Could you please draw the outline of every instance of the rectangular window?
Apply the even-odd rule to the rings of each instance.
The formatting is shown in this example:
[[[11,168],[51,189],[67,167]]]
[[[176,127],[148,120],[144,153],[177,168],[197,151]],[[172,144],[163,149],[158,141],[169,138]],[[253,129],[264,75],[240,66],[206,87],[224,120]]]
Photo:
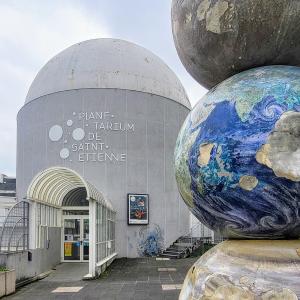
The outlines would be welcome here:
[[[36,206],[36,247],[39,248],[43,248],[47,247],[49,230],[48,228],[51,227],[57,227],[59,226],[58,221],[59,220],[58,216],[61,210],[55,207],[54,207],[39,203],[37,203]]]

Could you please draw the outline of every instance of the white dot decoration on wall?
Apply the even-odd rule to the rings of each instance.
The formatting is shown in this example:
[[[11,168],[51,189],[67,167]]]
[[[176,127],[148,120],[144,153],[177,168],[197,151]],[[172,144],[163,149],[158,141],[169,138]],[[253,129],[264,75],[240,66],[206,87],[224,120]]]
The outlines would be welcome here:
[[[73,130],[72,135],[73,139],[77,141],[79,141],[83,139],[85,135],[85,131],[81,128],[77,128]]]
[[[63,159],[65,159],[69,157],[70,153],[68,148],[63,148],[60,152],[60,157]]]
[[[49,139],[52,141],[58,141],[62,138],[63,134],[63,130],[61,126],[57,125],[55,125],[51,127],[49,131]]]
[[[69,127],[73,125],[73,121],[72,120],[68,120],[67,122],[67,126],[69,126]]]

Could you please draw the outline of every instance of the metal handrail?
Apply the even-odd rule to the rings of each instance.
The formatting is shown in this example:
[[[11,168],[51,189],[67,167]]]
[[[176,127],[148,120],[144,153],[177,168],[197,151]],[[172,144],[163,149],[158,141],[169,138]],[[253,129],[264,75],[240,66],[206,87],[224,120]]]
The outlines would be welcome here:
[[[20,218],[19,219],[17,222],[16,221],[12,229],[8,242],[8,247],[7,245],[8,249],[8,253],[10,250],[10,248],[11,240],[13,236],[14,231],[17,225],[18,223],[19,225],[19,222],[24,220],[24,218],[22,217]]]
[[[192,238],[193,231],[194,231],[199,227],[204,225],[200,222],[195,224],[193,224],[195,225],[191,227],[193,228],[190,228],[189,232],[185,235],[181,235],[184,237],[190,238],[190,242],[192,243],[192,239],[193,237]]]
[[[28,239],[28,233],[24,233],[23,236],[22,234],[18,240],[16,247],[16,251],[18,251],[19,245],[19,243],[22,237],[23,239],[25,235]]]
[[[11,246],[11,242],[16,229],[18,224],[22,221],[23,222],[23,226],[21,227],[23,232],[17,242],[16,249],[19,247],[20,238],[24,238],[26,235],[27,237],[27,241],[23,240],[23,246],[24,250],[29,247],[28,246],[28,242],[29,220],[29,205],[28,201],[23,200],[18,202],[13,206],[12,206],[3,223],[3,226],[1,230],[0,239],[0,253],[3,248],[4,248],[3,241],[4,243],[3,238],[6,230],[10,227],[11,231],[9,234],[8,242],[6,246],[7,246],[7,251],[10,252]],[[9,221],[10,218],[18,218],[17,221],[13,221],[13,226],[9,227],[9,225],[11,225]],[[19,209],[21,213],[14,215],[14,211],[16,210]]]
[[[194,224],[186,234],[182,235],[178,239],[182,238],[189,239],[189,243],[193,244],[193,239],[196,239],[205,242],[205,240],[210,240],[210,242],[214,243],[218,243],[223,241],[225,240],[224,237],[220,237],[217,241],[211,236],[204,236],[204,227],[201,233],[201,236],[197,238],[193,236],[193,232],[197,230],[198,227],[205,226],[203,223],[199,222],[195,224]]]

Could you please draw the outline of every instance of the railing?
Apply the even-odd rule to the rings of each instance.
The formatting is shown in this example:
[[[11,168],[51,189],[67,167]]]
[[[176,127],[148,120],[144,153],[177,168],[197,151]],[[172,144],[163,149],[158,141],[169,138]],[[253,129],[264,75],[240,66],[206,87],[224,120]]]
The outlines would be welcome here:
[[[25,200],[18,202],[11,208],[2,225],[2,228],[0,232],[0,252],[8,253],[12,252],[23,251],[28,250],[29,225],[29,203]]]
[[[198,240],[203,240],[203,242],[212,242],[212,236],[204,236],[204,225],[200,222],[198,223],[197,223],[191,228],[187,234],[182,236],[190,241],[190,243],[193,243],[193,240],[197,239]],[[199,232],[200,230],[201,232],[200,236],[195,236],[194,232]]]
[[[213,234],[209,235],[205,235],[205,225],[200,222],[198,222],[190,229],[188,233],[179,238],[184,239],[186,239],[190,243],[199,242],[216,244],[221,242],[224,241],[224,238],[220,236],[218,236],[216,237],[213,232],[212,230],[211,233]],[[201,232],[200,235],[197,235],[197,232]]]

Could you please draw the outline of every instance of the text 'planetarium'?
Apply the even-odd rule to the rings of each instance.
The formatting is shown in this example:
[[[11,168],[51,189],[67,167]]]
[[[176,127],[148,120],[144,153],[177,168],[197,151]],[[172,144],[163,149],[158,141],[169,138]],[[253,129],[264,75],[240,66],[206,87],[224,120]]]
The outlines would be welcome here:
[[[76,44],[63,51],[49,61],[40,71],[31,85],[24,105],[18,115],[17,160],[17,198],[30,202],[29,245],[35,260],[43,259],[44,269],[60,262],[89,261],[89,277],[101,272],[101,266],[116,257],[134,257],[158,254],[180,236],[189,232],[189,213],[177,189],[173,167],[173,154],[178,132],[190,109],[190,104],[183,87],[174,73],[156,56],[144,48],[125,41],[112,39],[95,39]]]

